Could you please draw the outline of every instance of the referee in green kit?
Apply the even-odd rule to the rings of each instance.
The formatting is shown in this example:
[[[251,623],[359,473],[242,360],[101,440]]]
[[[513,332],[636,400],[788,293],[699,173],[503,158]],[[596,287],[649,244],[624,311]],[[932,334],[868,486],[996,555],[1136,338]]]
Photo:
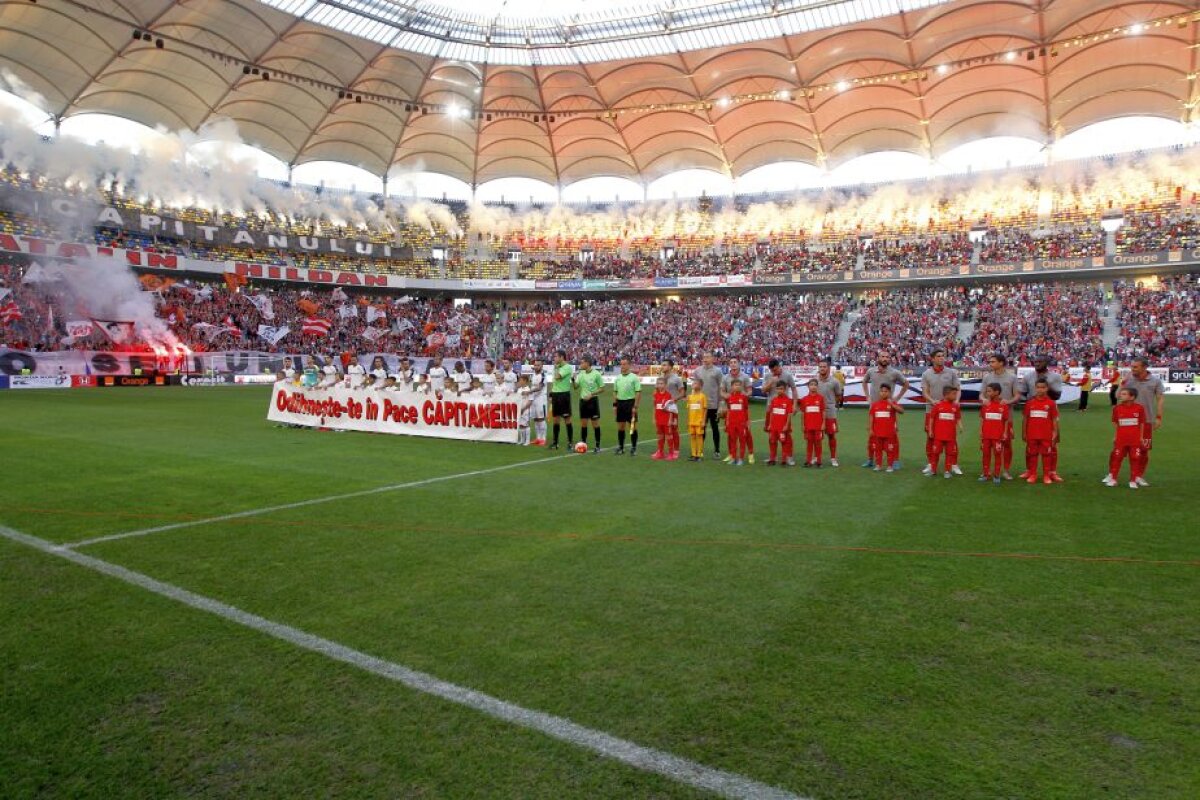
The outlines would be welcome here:
[[[621,456],[625,452],[626,430],[635,423],[642,385],[640,377],[630,370],[630,360],[624,356],[620,362],[620,373],[614,381],[614,408],[617,425],[618,447],[614,453]],[[636,455],[637,442],[635,429],[631,445],[630,456]]]

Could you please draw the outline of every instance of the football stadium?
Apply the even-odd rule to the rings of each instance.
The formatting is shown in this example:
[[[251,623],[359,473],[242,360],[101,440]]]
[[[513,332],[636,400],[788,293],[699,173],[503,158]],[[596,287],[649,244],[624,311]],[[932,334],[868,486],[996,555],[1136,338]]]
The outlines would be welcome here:
[[[1127,0],[120,0],[9,0],[0,6],[0,796],[7,798],[658,798],[1194,800],[1200,796],[1200,47],[1200,3]]]

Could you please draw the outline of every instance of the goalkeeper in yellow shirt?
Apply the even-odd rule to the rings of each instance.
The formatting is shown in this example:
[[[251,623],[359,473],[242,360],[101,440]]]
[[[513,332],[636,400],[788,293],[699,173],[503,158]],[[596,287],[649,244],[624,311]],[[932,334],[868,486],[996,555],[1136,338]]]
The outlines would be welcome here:
[[[691,453],[689,460],[694,462],[702,460],[706,426],[708,402],[699,379],[692,379],[691,384],[691,392],[686,398],[689,438]]]

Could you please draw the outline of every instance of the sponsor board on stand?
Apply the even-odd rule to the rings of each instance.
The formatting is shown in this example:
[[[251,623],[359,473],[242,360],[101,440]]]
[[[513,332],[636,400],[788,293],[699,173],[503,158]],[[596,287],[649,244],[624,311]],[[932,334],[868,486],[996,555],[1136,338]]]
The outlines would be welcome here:
[[[790,283],[793,276],[787,273],[756,273],[753,277],[753,283],[761,285],[777,285]]]
[[[98,378],[97,387],[136,387],[165,386],[169,384],[168,376],[162,375],[109,375]]]
[[[53,375],[13,375],[8,377],[9,388],[14,389],[62,389],[71,388],[72,384],[71,375],[63,373]]]
[[[171,376],[178,378],[177,383],[182,386],[195,387],[217,386],[224,385],[231,385],[235,383],[235,375],[228,373],[216,373],[205,375],[190,375],[186,374],[178,376]],[[273,376],[265,376],[273,383]],[[174,383],[177,381],[171,380],[170,383]]]
[[[791,273],[791,282],[795,284],[804,283],[831,283],[846,280],[846,275],[851,274],[840,271],[827,271],[823,272],[813,272]]]

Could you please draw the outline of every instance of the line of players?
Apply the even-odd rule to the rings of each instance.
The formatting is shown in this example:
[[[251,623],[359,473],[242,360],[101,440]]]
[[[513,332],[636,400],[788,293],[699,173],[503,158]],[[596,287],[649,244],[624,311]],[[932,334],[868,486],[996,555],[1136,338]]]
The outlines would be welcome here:
[[[395,387],[442,394],[451,383],[459,395],[515,394],[521,397],[520,443],[545,447],[547,411],[554,424],[551,449],[557,449],[564,426],[568,443],[574,442],[572,395],[577,392],[582,441],[586,447],[591,430],[596,453],[601,448],[600,399],[606,383],[592,356],[583,356],[577,371],[560,350],[548,375],[543,361],[535,358],[530,375],[518,374],[507,359],[497,369],[489,359],[482,374],[471,375],[459,361],[450,372],[435,358],[425,375],[417,375],[405,357],[397,373],[388,374],[383,359],[378,356],[369,371],[352,362],[345,378],[353,386]],[[1012,480],[1014,430],[1012,409],[1023,403],[1021,434],[1025,447],[1025,470],[1017,477],[1036,484],[1039,464],[1043,484],[1063,482],[1057,470],[1060,437],[1058,404],[1064,382],[1044,358],[1035,360],[1033,375],[1022,378],[1010,369],[1004,355],[993,354],[982,382],[980,443],[983,459],[981,481]],[[702,460],[705,440],[711,434],[715,457],[721,459],[721,422],[723,418],[730,452],[724,460],[736,466],[755,463],[753,438],[749,432],[749,406],[754,377],[742,371],[738,359],[728,359],[728,372],[717,367],[710,352],[689,377],[690,392],[672,360],[663,361],[653,394],[658,442],[654,460],[678,460],[680,449],[679,405],[686,407],[691,462]],[[806,449],[804,467],[822,467],[824,443],[830,447],[830,466],[838,467],[838,411],[843,403],[843,382],[824,359],[802,395],[793,377],[773,358],[763,373],[762,390],[769,400],[764,426],[770,451],[769,465],[794,466],[792,419],[800,414]],[[1162,425],[1164,385],[1149,372],[1147,359],[1137,357],[1117,393],[1113,414],[1116,437],[1104,483],[1114,487],[1124,459],[1130,461],[1130,488],[1143,487],[1155,430]],[[958,436],[962,431],[959,373],[947,365],[945,351],[935,350],[919,383],[925,405],[926,475],[960,476]],[[905,375],[891,364],[889,352],[881,350],[862,381],[869,405],[867,468],[891,473],[901,467],[897,417],[905,411],[897,401],[911,388]],[[624,455],[628,435],[630,455],[637,455],[638,406],[643,385],[625,358],[613,383],[613,407],[618,429],[616,455]],[[320,381],[311,357],[303,375],[306,385],[332,385],[343,380],[329,364]]]
[[[994,353],[982,382],[980,415],[981,482],[1011,480],[1015,435],[1013,407],[1022,406],[1021,438],[1025,447],[1025,470],[1017,477],[1033,484],[1040,481],[1046,485],[1064,481],[1058,472],[1060,434],[1058,401],[1063,387],[1063,376],[1050,371],[1048,359],[1035,359],[1033,374],[1022,378],[1009,368],[1006,357]],[[704,356],[702,365],[691,373],[687,392],[673,362],[665,361],[655,387],[654,402],[658,447],[652,459],[678,460],[680,448],[679,406],[686,408],[691,461],[700,461],[710,428],[715,458],[721,458],[719,419],[723,417],[730,452],[725,461],[736,466],[754,462],[753,439],[749,432],[749,403],[752,380],[732,358],[727,373],[715,366],[711,353]],[[825,441],[830,446],[830,466],[837,466],[838,410],[843,404],[843,385],[832,373],[829,360],[822,360],[802,396],[793,376],[772,359],[763,376],[763,390],[769,399],[764,425],[770,453],[767,465],[794,466],[793,418],[800,415],[805,447],[804,467],[821,468]],[[1104,484],[1115,487],[1124,460],[1130,460],[1130,489],[1148,486],[1145,476],[1155,431],[1162,425],[1165,388],[1159,378],[1150,374],[1147,359],[1137,358],[1117,391],[1112,417],[1116,435]],[[963,431],[959,372],[946,364],[946,352],[935,349],[919,384],[925,407],[926,462],[923,475],[960,476],[958,437]],[[868,401],[868,457],[864,467],[893,473],[899,466],[898,416],[905,411],[897,401],[910,389],[908,379],[890,364],[890,354],[881,350],[863,382]],[[628,360],[623,360],[613,393],[619,432],[618,456],[624,452],[625,425],[636,425],[636,408],[641,388],[640,379],[630,373]],[[595,451],[600,447],[598,395],[604,383],[591,358],[582,359],[583,372],[577,377],[585,443],[589,424],[595,432]],[[558,442],[560,420],[566,419],[568,441],[574,439],[570,421],[570,368],[562,351],[556,357],[554,397],[555,448]]]

